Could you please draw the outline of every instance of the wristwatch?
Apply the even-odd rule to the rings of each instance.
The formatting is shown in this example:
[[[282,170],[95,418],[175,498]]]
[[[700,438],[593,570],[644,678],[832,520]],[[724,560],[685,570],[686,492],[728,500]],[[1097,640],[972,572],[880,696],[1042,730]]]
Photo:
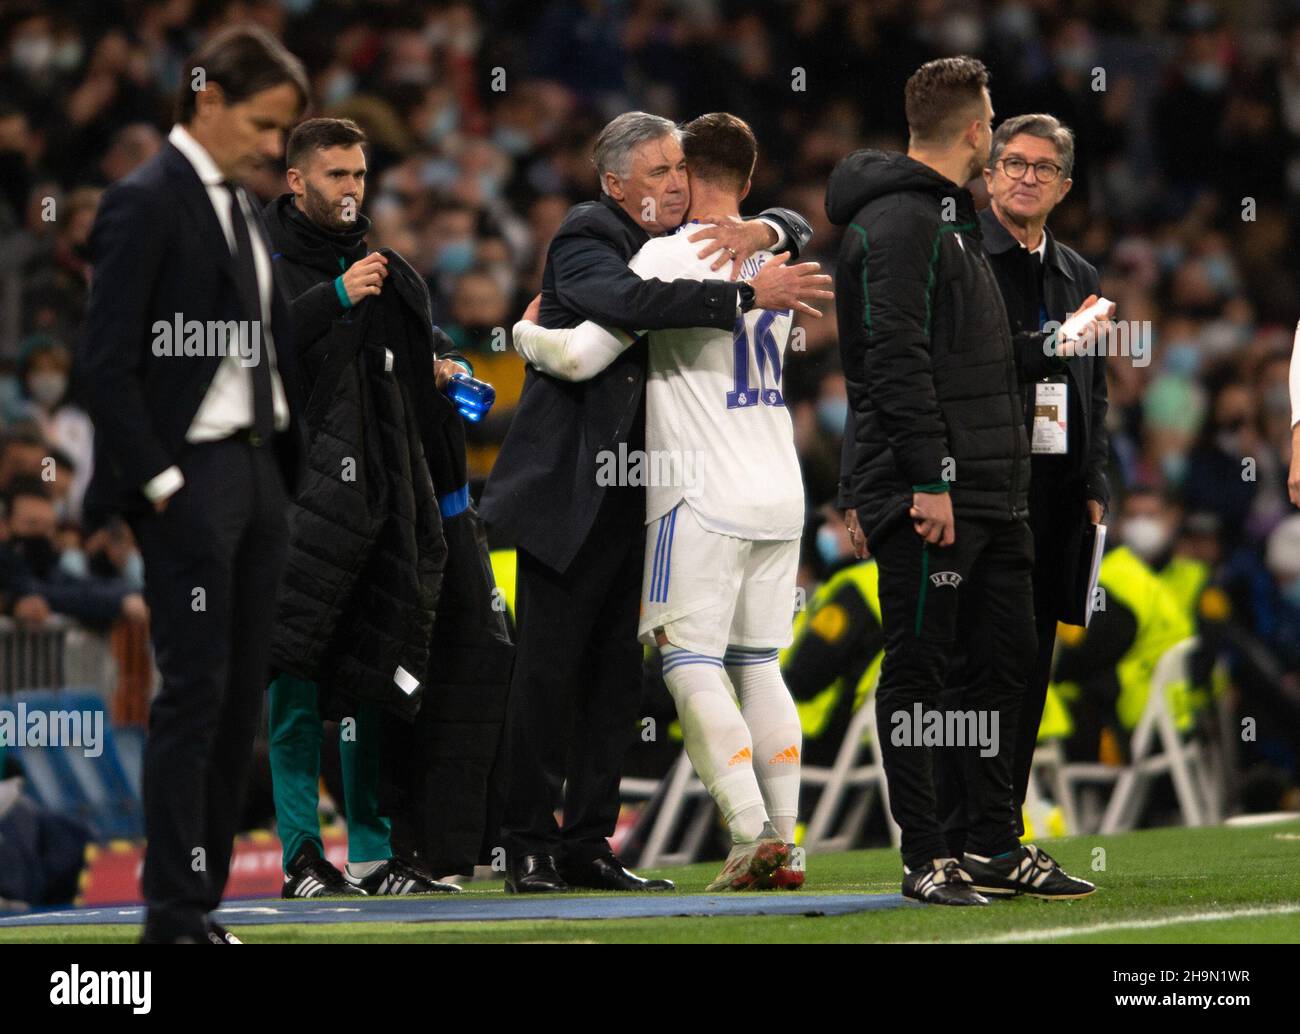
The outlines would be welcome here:
[[[742,280],[738,282],[740,308],[742,313],[748,312],[754,307],[756,299],[756,290],[748,281]]]

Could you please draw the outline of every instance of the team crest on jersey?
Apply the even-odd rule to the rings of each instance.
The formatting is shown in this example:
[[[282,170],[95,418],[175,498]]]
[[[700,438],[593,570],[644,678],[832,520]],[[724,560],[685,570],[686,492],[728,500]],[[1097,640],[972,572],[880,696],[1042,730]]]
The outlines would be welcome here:
[[[962,578],[958,573],[951,571],[934,572],[930,577],[930,581],[937,587],[948,586],[956,588],[961,584]]]

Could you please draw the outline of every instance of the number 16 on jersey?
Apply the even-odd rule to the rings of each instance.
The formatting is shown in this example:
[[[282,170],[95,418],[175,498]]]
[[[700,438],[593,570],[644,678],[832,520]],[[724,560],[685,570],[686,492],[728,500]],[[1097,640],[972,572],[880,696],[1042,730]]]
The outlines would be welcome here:
[[[780,388],[782,369],[782,349],[773,332],[773,325],[777,318],[785,313],[764,309],[759,314],[751,332],[744,316],[738,317],[735,322],[733,343],[734,369],[734,389],[726,394],[727,409],[745,408],[757,405],[784,406],[784,401]],[[751,353],[757,367],[758,387],[751,382]],[[769,387],[767,376],[770,367],[772,382]]]

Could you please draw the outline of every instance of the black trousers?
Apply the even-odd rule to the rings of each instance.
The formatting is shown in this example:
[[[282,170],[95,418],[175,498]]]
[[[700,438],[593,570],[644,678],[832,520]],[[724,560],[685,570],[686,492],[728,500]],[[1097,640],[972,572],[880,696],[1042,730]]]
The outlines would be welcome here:
[[[1035,652],[1031,579],[1032,539],[1024,521],[991,521],[957,518],[955,544],[946,548],[927,545],[907,522],[870,545],[878,563],[885,652],[876,698],[878,734],[894,818],[902,830],[902,860],[911,869],[950,854],[935,788],[935,754],[942,749],[962,768],[968,788],[967,813],[971,851],[994,855],[1017,847],[1012,755],[1024,686]],[[988,732],[996,726],[996,750],[986,758],[987,746],[928,742],[913,723],[919,705],[922,714],[938,708],[959,643],[963,645],[960,708],[981,717]]]
[[[644,503],[641,493],[622,488],[608,490],[588,539],[566,572],[559,574],[522,549],[518,551],[516,656],[505,730],[507,773],[501,836],[511,864],[526,854],[546,853],[577,864],[608,855],[620,805],[619,786],[624,756],[634,737],[641,692],[642,649],[636,638],[644,557]],[[564,829],[558,825],[553,812],[562,799]]]
[[[1066,491],[1061,479],[1046,474],[1036,467],[1029,494],[1030,520],[1035,552],[1033,571],[1035,625],[1038,641],[1035,663],[1029,677],[1022,710],[1021,727],[1017,736],[1014,769],[1018,831],[1023,836],[1023,807],[1050,679],[1059,612],[1061,608],[1067,545],[1071,533],[1087,516],[1081,493]]]
[[[268,677],[267,662],[276,595],[286,555],[288,497],[273,452],[240,436],[191,446],[179,463],[186,480],[161,515],[151,510],[131,521],[145,563],[145,596],[151,612],[151,633],[163,686],[152,703],[144,759],[143,788],[146,836],[143,889],[147,905],[145,938],[168,940],[187,936],[204,943],[206,914],[218,906],[225,888]]]

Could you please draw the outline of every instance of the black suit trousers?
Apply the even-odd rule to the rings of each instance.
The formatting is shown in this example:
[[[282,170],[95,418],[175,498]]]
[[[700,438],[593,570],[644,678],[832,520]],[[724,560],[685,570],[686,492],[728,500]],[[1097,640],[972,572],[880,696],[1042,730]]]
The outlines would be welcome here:
[[[287,549],[287,492],[271,448],[254,448],[243,435],[189,447],[178,463],[186,480],[161,515],[151,510],[131,522],[143,556],[153,644],[163,684],[151,707],[144,761],[144,805],[147,842],[143,876],[147,939],[205,938],[206,914],[218,906],[224,890],[250,769],[254,739],[261,714],[275,601]]]
[[[591,532],[565,573],[558,573],[522,549],[518,551],[516,659],[506,720],[507,787],[502,826],[504,845],[512,865],[525,854],[546,853],[578,864],[608,854],[620,806],[619,786],[624,756],[634,737],[641,690],[641,647],[636,638],[644,554],[644,500],[641,493],[624,487],[607,490]],[[555,820],[554,810],[562,802],[563,830]]]

